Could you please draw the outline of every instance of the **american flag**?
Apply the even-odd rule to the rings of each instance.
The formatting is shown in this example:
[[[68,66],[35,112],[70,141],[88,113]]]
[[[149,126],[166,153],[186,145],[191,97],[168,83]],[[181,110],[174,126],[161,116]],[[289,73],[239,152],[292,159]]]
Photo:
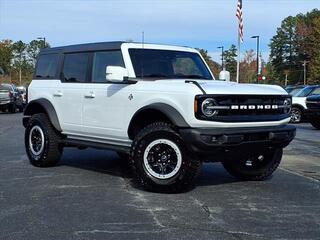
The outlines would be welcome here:
[[[239,23],[239,31],[238,29],[240,41],[243,42],[243,22],[242,7],[242,0],[238,0],[236,15],[237,19],[238,17]]]

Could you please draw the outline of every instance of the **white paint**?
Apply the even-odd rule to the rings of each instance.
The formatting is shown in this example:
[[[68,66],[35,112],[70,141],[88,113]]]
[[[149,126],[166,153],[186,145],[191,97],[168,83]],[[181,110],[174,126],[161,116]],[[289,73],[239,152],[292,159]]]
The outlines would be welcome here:
[[[139,81],[135,84],[93,83],[67,83],[57,80],[35,80],[30,84],[28,93],[29,101],[41,98],[45,98],[52,103],[57,113],[63,132],[72,135],[77,135],[85,138],[114,139],[121,142],[128,142],[128,134],[127,133],[131,119],[138,110],[148,105],[155,103],[163,103],[171,106],[181,114],[189,126],[195,128],[226,128],[272,126],[284,125],[288,123],[290,118],[279,121],[261,122],[224,122],[204,121],[196,119],[194,113],[194,102],[195,96],[201,94],[200,89],[193,84],[185,83],[185,79],[173,79],[153,81]],[[198,80],[199,83],[208,94],[227,94],[231,95],[238,94],[273,95],[280,95],[287,94],[281,87],[269,85],[243,84],[211,80]],[[121,49],[126,69],[129,77],[135,77],[135,75],[128,51],[131,48],[142,48],[142,44],[134,43],[123,43]],[[194,52],[202,56],[193,48],[164,45],[144,44],[143,48]]]

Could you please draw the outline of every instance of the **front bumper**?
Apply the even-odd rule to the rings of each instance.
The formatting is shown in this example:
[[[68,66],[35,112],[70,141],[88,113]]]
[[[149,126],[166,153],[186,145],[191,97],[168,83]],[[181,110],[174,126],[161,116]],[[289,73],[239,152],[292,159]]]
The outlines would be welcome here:
[[[0,100],[0,104],[1,106],[10,104],[12,102],[9,100]]]
[[[234,157],[234,155],[247,155],[253,152],[257,152],[262,151],[271,147],[284,148],[292,141],[295,136],[296,130],[295,126],[289,125],[283,125],[285,126],[265,127],[237,128],[190,128],[180,129],[180,133],[188,149],[197,156],[205,160],[210,157],[210,161],[220,161],[223,156],[223,159]]]

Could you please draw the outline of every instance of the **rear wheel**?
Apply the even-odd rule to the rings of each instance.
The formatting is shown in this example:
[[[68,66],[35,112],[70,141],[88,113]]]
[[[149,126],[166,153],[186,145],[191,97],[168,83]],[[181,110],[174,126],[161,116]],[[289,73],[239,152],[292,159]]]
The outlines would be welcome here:
[[[279,165],[281,161],[283,151],[281,147],[277,149],[271,149],[266,151],[262,153],[253,154],[252,156],[240,159],[236,159],[223,162],[222,163],[225,169],[232,175],[237,178],[244,180],[249,180],[256,181],[263,180],[267,178],[272,175]]]
[[[314,128],[319,129],[320,129],[320,118],[312,118],[310,121],[311,124]]]
[[[25,145],[27,154],[29,158],[31,164],[38,167],[48,167],[56,165],[60,159],[62,152],[62,147],[60,144],[60,135],[56,131],[52,125],[46,114],[40,113],[32,116],[29,121],[25,131]]]
[[[170,124],[162,122],[158,122],[149,125],[142,130],[135,138],[131,150],[130,159],[136,179],[143,187],[149,190],[154,191],[179,192],[186,188],[191,184],[198,174],[201,167],[201,162],[195,158],[191,157],[178,133],[174,131]]]

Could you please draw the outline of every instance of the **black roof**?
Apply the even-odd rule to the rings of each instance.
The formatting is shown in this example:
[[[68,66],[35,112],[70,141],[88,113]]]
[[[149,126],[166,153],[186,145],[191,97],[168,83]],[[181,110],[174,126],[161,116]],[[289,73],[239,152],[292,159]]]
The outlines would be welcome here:
[[[49,48],[42,49],[40,53],[41,54],[54,53],[58,53],[77,52],[90,51],[109,50],[113,50],[120,49],[122,43],[126,43],[123,41],[115,41],[113,42],[108,42],[90,43],[82,44],[65,46]]]

